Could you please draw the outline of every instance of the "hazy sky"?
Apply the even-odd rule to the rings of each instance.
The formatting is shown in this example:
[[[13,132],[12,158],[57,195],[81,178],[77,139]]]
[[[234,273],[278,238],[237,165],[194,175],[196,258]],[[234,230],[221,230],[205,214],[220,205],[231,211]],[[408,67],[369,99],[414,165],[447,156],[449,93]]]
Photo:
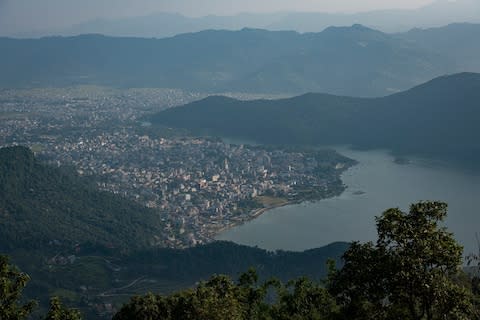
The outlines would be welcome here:
[[[296,11],[352,12],[397,8],[413,8],[420,7],[432,2],[434,0],[0,0],[0,27],[5,29],[0,31],[19,32],[35,29],[47,29],[65,26],[96,18],[108,18],[145,15],[157,12],[177,12],[190,16],[215,15],[229,15],[241,12],[263,12]]]

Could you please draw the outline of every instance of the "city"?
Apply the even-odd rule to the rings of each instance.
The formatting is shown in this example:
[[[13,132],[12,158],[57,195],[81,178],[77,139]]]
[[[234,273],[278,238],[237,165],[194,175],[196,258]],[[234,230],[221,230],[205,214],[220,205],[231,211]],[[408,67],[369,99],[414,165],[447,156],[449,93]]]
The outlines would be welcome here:
[[[23,91],[12,91],[2,94],[0,118],[1,123],[0,140],[2,145],[27,145],[43,160],[53,165],[71,167],[81,176],[93,177],[100,190],[112,192],[134,200],[158,212],[165,223],[165,229],[158,233],[163,246],[177,248],[187,247],[210,242],[223,230],[249,220],[262,213],[269,208],[307,200],[316,200],[340,194],[344,189],[340,176],[341,172],[352,165],[353,161],[329,150],[309,150],[252,146],[242,144],[234,145],[215,138],[191,137],[182,132],[152,128],[141,119],[151,112],[178,105],[203,96],[177,90],[159,89],[139,89],[123,92],[94,87],[76,87],[78,88]]]

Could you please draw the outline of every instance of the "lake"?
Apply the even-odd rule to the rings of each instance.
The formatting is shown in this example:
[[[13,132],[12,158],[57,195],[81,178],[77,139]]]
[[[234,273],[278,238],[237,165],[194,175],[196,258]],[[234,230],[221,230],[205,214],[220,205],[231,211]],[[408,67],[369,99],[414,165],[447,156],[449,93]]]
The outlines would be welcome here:
[[[345,155],[360,162],[341,176],[348,189],[340,196],[311,203],[304,203],[274,209],[243,225],[230,229],[218,236],[218,240],[227,240],[242,244],[273,250],[279,249],[299,251],[322,246],[337,241],[367,241],[376,239],[376,233],[374,217],[380,215],[386,208],[399,207],[404,210],[408,209],[409,204],[421,200],[440,200],[449,203],[449,214],[446,220],[446,225],[456,238],[465,248],[465,253],[478,252],[476,233],[480,231],[480,210],[477,201],[480,196],[480,174],[460,170],[429,160],[409,157],[410,162],[406,164],[398,164],[394,162],[394,157],[386,151],[358,151],[341,147],[336,150]]]

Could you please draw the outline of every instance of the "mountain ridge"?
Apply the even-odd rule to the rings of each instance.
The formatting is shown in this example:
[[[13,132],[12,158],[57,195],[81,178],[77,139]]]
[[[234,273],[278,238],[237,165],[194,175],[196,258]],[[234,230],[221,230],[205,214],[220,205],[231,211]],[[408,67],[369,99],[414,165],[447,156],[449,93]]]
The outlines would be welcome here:
[[[0,87],[26,87],[67,86],[81,84],[93,84],[120,87],[165,87],[212,93],[219,92],[279,93],[298,94],[315,91],[341,95],[369,97],[386,95],[404,90],[441,75],[469,70],[480,72],[480,47],[465,41],[454,49],[449,45],[440,44],[432,51],[422,45],[430,33],[415,35],[415,41],[404,35],[391,35],[359,25],[348,27],[331,27],[322,32],[301,34],[291,31],[270,31],[254,29],[243,29],[238,31],[210,30],[162,39],[130,38],[117,38],[100,35],[84,35],[73,37],[52,37],[37,39],[22,39],[0,38],[0,49],[3,58],[0,62]],[[469,40],[480,35],[480,26],[462,26]],[[440,32],[449,33],[447,28]]]
[[[186,128],[194,132],[254,140],[261,143],[281,144],[348,145],[361,148],[387,148],[395,152],[454,158],[468,160],[473,164],[480,158],[480,148],[475,138],[480,135],[476,124],[480,121],[480,109],[477,103],[480,99],[480,73],[461,73],[440,77],[401,93],[375,98],[359,98],[313,93],[285,99],[273,100],[240,101],[232,99],[209,98],[159,113],[151,117],[152,123],[161,125]]]

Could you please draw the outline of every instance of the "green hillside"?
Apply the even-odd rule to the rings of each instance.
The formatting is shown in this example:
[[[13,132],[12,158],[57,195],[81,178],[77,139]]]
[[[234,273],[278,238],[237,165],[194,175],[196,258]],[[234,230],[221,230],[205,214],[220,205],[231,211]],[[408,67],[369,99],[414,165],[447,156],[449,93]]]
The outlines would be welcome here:
[[[27,249],[54,250],[70,248],[78,244],[86,244],[114,248],[124,251],[148,247],[155,244],[155,237],[162,229],[158,214],[132,202],[109,193],[98,191],[93,184],[70,173],[39,163],[31,151],[23,147],[0,148],[0,214],[2,223],[0,225],[0,251],[9,252],[22,248]]]

